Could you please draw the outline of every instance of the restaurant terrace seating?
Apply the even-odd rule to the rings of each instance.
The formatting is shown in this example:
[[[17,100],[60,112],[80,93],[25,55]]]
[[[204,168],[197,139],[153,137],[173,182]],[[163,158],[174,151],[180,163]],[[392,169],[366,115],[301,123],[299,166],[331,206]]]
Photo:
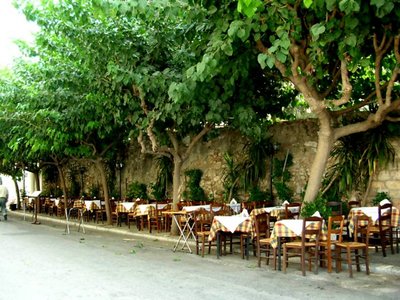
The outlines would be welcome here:
[[[317,274],[318,272],[319,252],[320,238],[322,227],[323,218],[317,217],[308,217],[303,219],[303,226],[302,230],[301,241],[287,242],[283,244],[283,272],[286,273],[288,262],[290,257],[300,256],[301,262],[300,260],[302,275],[305,276],[306,274],[306,254],[308,257],[309,265],[309,269],[311,272],[311,258],[314,257],[314,273]],[[314,226],[310,226],[309,227],[310,223],[314,223]],[[293,252],[289,252],[289,250],[294,250]]]
[[[363,215],[355,216],[355,226],[353,235],[354,239],[353,241],[343,242],[338,242],[335,249],[336,253],[336,272],[341,271],[342,251],[345,250],[346,256],[346,261],[348,265],[349,275],[352,279],[353,275],[352,266],[352,262],[355,261],[356,265],[357,271],[360,272],[360,258],[364,259],[366,268],[366,274],[369,275],[370,274],[369,265],[369,258],[368,253],[369,241],[370,229],[372,221],[369,216]],[[362,253],[359,252],[361,249]],[[354,254],[352,257],[352,252]]]
[[[290,203],[285,205],[285,218],[288,219],[299,219],[301,211],[302,203],[298,202],[293,202],[295,203]]]
[[[346,215],[345,219],[344,224],[345,225],[343,235],[346,240],[349,241],[351,240],[349,226],[350,219],[349,221]],[[357,200],[351,200],[347,203],[348,209],[349,211],[354,208],[361,207],[361,202]]]
[[[270,214],[266,212],[255,216],[255,237],[253,241],[256,246],[256,254],[258,262],[258,267],[261,267],[262,254],[265,253],[266,263],[268,266],[270,258],[273,258],[274,270],[276,270],[277,249],[271,247],[270,230],[271,232],[270,223]]]
[[[371,241],[375,246],[376,251],[378,251],[378,246],[382,247],[382,253],[385,258],[386,256],[386,246],[390,245],[391,249],[391,253],[394,254],[393,241],[393,237],[391,221],[392,217],[392,205],[390,202],[385,204],[378,206],[378,224],[370,227],[370,232],[372,236]]]
[[[328,220],[328,226],[327,241],[320,241],[320,253],[321,257],[319,258],[323,261],[326,261],[327,265],[328,273],[332,273],[332,261],[334,260],[336,261],[335,251],[334,246],[335,248],[336,243],[342,243],[342,238],[344,222],[344,216],[330,216]]]
[[[338,201],[330,201],[326,203],[328,204],[327,205],[331,210],[330,216],[342,216],[343,214],[342,206],[342,202]]]
[[[201,243],[201,256],[204,257],[205,246],[206,240],[208,237],[210,233],[210,229],[212,221],[213,216],[209,210],[208,212],[205,208],[201,208],[198,210],[194,211],[193,217],[194,223],[194,233],[196,237],[196,254],[199,255],[199,251],[200,245]],[[208,253],[210,253],[211,249],[212,242],[208,242]]]

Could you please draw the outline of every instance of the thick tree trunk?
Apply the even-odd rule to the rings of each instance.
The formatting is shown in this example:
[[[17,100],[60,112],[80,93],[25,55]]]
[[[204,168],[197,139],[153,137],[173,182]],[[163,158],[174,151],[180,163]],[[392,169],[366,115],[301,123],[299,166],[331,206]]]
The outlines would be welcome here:
[[[181,182],[180,177],[183,163],[182,159],[177,155],[173,157],[174,168],[173,171],[173,203],[172,208],[175,212],[176,211],[178,210],[178,204],[180,200],[180,192],[179,194]],[[171,235],[177,235],[178,233],[178,229],[175,223],[176,222],[172,222],[171,231]]]
[[[63,192],[64,200],[64,209],[68,209],[68,198],[66,185],[65,180],[64,173],[61,166],[57,163],[56,162],[56,166],[59,174],[60,180],[60,184]]]
[[[99,158],[95,160],[95,164],[99,172],[101,182],[104,194],[104,199],[106,211],[107,219],[107,223],[108,225],[112,225],[111,212],[111,207],[109,197],[109,193],[107,180],[106,171],[104,165],[104,164],[101,158]]]
[[[13,175],[12,179],[14,183],[17,199],[17,208],[20,209],[21,207],[21,201],[20,194],[19,190],[18,183],[15,177]]]
[[[320,129],[318,139],[318,144],[316,154],[314,158],[310,172],[310,176],[308,182],[307,187],[304,198],[304,202],[310,202],[314,200],[317,196],[320,188],[321,188],[322,180],[334,142],[334,133],[330,125],[325,124],[320,126]]]

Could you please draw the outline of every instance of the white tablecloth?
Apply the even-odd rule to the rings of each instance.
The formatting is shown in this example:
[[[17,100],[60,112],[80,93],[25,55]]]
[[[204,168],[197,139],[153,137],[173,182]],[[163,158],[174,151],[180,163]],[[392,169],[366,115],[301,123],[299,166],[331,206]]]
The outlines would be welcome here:
[[[134,206],[135,202],[124,202],[120,203],[122,204],[127,211],[128,211]]]
[[[250,217],[243,217],[240,215],[235,215],[233,216],[218,216],[214,217],[215,219],[223,225],[230,231],[233,233],[234,233],[236,228],[242,223],[245,221],[250,219]]]

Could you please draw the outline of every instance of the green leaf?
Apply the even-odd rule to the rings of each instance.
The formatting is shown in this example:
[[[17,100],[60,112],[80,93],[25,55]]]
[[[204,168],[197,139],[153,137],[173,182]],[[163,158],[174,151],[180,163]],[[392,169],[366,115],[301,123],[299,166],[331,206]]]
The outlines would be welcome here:
[[[341,0],[339,3],[339,9],[347,14],[351,14],[353,12],[359,12],[360,8],[360,6],[358,2],[354,0]]]
[[[308,8],[312,5],[313,1],[314,0],[303,0],[303,3],[306,8]]]
[[[230,43],[226,42],[228,43],[223,44],[221,48],[222,51],[228,56],[232,56],[233,54],[233,49],[231,43]]]
[[[335,8],[336,4],[336,0],[326,0],[326,7],[328,11],[332,11]]]
[[[378,8],[384,5],[386,0],[371,0],[371,5],[374,5],[378,7]]]
[[[266,61],[268,57],[265,53],[260,53],[257,57],[258,62],[260,65],[262,69],[264,69],[266,65]]]
[[[197,72],[198,74],[202,74],[204,72],[205,68],[205,64],[204,62],[200,62],[199,64],[198,62],[196,69],[197,67]]]
[[[344,41],[346,44],[352,47],[355,47],[357,43],[357,38],[355,34],[351,34],[347,36],[346,37]]]
[[[275,58],[271,56],[268,56],[267,60],[267,64],[270,69],[272,69],[274,67],[275,63]]]
[[[312,26],[310,30],[311,30],[311,35],[312,33],[313,40],[318,40],[319,36],[323,33],[325,32],[325,25],[321,24],[322,23],[317,23]]]
[[[287,55],[286,55],[280,51],[279,50],[276,54],[276,57],[280,62],[285,63],[287,58]]]

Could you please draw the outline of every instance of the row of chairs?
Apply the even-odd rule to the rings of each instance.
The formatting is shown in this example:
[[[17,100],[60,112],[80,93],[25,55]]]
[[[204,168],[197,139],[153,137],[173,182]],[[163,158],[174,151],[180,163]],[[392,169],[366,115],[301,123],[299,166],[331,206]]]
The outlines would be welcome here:
[[[301,268],[303,275],[305,275],[306,269],[305,262],[308,257],[309,272],[311,269],[311,260],[314,260],[315,273],[318,273],[318,262],[325,262],[327,266],[328,272],[332,272],[332,262],[336,260],[336,272],[341,271],[342,259],[342,252],[346,253],[346,260],[348,267],[350,277],[353,277],[352,266],[354,261],[358,272],[360,271],[360,259],[365,260],[366,273],[369,274],[369,266],[368,249],[372,240],[377,250],[379,245],[384,253],[386,245],[390,245],[393,253],[393,244],[391,228],[391,214],[392,204],[379,205],[379,217],[377,225],[372,225],[372,221],[368,216],[362,215],[355,217],[354,224],[353,239],[345,241],[343,238],[343,232],[345,220],[344,216],[330,216],[328,222],[327,241],[320,241],[320,237],[323,219],[316,217],[303,218],[303,229],[301,239],[297,241],[291,241],[283,243],[283,269],[285,273],[290,256],[300,256]],[[258,264],[260,267],[261,253],[265,251],[268,265],[271,256],[274,260],[274,269],[276,269],[276,249],[271,252],[268,223],[270,225],[268,214],[267,213],[256,216],[256,234],[259,239],[257,242],[257,248]],[[312,222],[317,225],[313,227],[307,227],[307,222]],[[295,248],[295,254],[288,252]]]

